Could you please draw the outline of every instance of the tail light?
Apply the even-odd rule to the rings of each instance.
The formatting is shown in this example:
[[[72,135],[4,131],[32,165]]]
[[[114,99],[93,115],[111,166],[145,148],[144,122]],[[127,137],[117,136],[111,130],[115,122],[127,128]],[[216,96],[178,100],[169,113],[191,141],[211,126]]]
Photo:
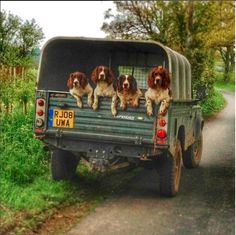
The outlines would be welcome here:
[[[37,115],[39,116],[43,116],[44,112],[41,108],[38,112],[37,110]]]
[[[159,111],[157,116],[156,125],[156,130],[155,143],[158,145],[163,145],[167,144],[167,140],[168,134],[167,135],[168,121],[168,114],[167,116],[168,110],[164,113]]]
[[[166,120],[164,119],[159,119],[159,126],[164,127],[166,124]]]
[[[37,98],[36,100],[36,104],[35,121],[35,132],[36,134],[40,134],[43,133],[43,129],[45,128],[45,109],[46,111],[45,99],[41,98]]]
[[[39,99],[38,98],[37,103],[39,106],[44,106],[45,102],[43,99]]]
[[[165,130],[163,129],[161,129],[157,131],[157,137],[163,139],[167,137],[167,134]]]

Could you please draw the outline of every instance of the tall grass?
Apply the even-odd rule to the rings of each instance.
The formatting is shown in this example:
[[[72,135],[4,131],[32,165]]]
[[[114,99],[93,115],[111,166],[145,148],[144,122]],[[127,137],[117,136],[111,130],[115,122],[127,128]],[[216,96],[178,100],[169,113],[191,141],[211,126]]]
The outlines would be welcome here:
[[[33,112],[31,108],[31,111],[26,115],[18,111],[14,112],[10,115],[3,116],[1,123],[1,130],[0,153],[0,177],[19,185],[22,184],[32,183],[34,179],[40,175],[44,174],[47,170],[48,162],[48,154],[43,150],[43,146],[41,142],[33,138],[32,123],[32,118]]]

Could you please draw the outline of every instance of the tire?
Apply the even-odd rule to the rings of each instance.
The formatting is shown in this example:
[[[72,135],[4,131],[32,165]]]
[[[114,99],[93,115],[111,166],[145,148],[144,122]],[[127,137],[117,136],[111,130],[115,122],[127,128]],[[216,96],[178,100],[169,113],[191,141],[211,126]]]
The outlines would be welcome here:
[[[199,139],[194,143],[188,147],[188,148],[183,154],[183,163],[184,167],[191,169],[193,168],[197,168],[199,165],[201,160],[203,145],[203,138],[202,134],[201,134]]]
[[[169,197],[177,196],[175,195],[179,192],[181,175],[182,169],[182,161],[181,163],[182,157],[182,152],[181,147],[179,139],[176,144],[175,155],[176,156],[172,156],[169,152],[162,158],[161,164],[159,168],[160,180],[160,191],[161,195]]]
[[[57,150],[52,151],[52,157],[51,168],[52,176],[53,180],[59,181],[60,180],[72,180],[76,175],[76,169],[79,161],[75,155],[68,151],[56,149]]]

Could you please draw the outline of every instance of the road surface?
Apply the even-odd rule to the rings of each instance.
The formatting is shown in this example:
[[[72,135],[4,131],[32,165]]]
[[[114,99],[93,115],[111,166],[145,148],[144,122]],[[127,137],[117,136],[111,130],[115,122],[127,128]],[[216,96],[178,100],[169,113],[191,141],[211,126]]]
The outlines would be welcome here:
[[[235,163],[234,159],[235,151],[235,100],[234,93],[227,93],[223,93],[229,105],[214,119],[205,123],[203,134],[204,138],[204,148],[200,167],[196,169],[183,169],[181,183],[180,193],[174,198],[165,198],[160,196],[158,178],[156,172],[144,169],[130,182],[126,190],[118,198],[109,200],[99,207],[92,213],[83,219],[80,223],[67,233],[67,235],[174,235],[196,235],[200,234],[207,235],[235,235],[235,219],[234,215],[235,209],[235,180],[234,176],[235,168]]]

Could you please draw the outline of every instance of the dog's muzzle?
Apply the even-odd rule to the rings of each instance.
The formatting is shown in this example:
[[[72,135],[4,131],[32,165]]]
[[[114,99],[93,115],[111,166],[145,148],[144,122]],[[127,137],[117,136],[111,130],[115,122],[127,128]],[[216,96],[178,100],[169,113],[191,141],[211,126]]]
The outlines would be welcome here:
[[[100,73],[98,79],[101,80],[105,80],[105,78],[106,78],[104,73]]]
[[[154,83],[155,85],[160,84],[161,84],[161,78],[162,77],[159,76],[155,77]]]
[[[127,89],[125,90],[129,89],[129,83],[124,83],[123,85],[123,89]]]

